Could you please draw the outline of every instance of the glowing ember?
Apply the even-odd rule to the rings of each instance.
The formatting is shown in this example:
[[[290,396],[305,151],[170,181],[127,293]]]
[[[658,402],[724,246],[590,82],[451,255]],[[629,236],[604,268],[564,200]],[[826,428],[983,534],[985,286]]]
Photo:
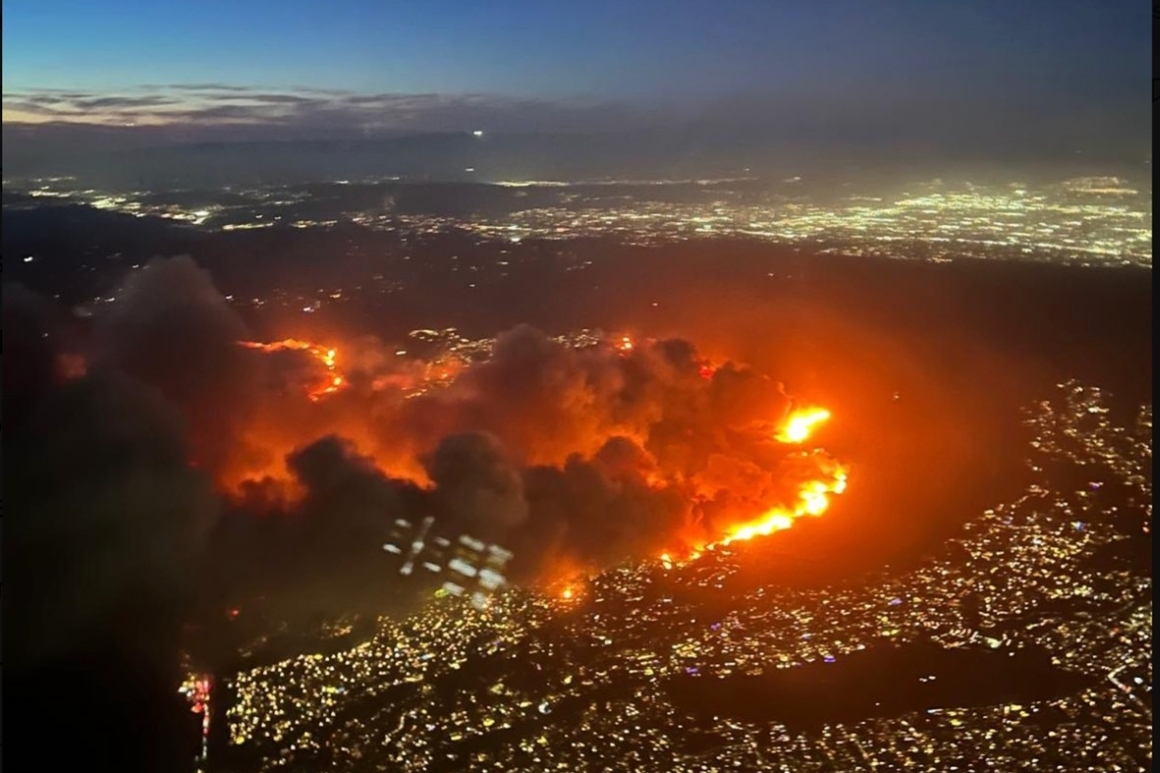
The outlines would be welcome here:
[[[828,410],[819,408],[796,411],[789,416],[785,424],[777,435],[777,440],[784,443],[800,444],[809,438],[816,426],[828,420],[832,416]]]
[[[56,375],[59,380],[65,381],[82,378],[87,374],[87,362],[83,355],[72,353],[64,353],[57,356],[55,365],[56,367]]]
[[[329,374],[322,382],[308,390],[309,399],[316,401],[327,395],[336,393],[346,385],[345,378],[336,372],[338,354],[336,349],[297,339],[285,339],[285,340],[268,343],[245,341],[237,342],[243,347],[269,353],[284,351],[306,351],[325,367]]]

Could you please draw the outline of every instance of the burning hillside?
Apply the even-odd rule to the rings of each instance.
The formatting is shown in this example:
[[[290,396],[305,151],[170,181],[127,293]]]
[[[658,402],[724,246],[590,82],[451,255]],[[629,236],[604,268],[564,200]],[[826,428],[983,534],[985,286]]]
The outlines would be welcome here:
[[[556,340],[526,325],[504,332],[486,346],[417,356],[373,338],[315,341],[299,337],[263,342],[243,325],[204,272],[187,259],[155,261],[133,275],[97,324],[72,383],[126,376],[163,395],[184,421],[188,463],[212,479],[227,513],[218,528],[218,560],[271,586],[270,572],[278,573],[302,596],[350,598],[379,586],[383,526],[401,518],[417,522],[430,514],[444,525],[510,546],[517,558],[514,574],[528,580],[564,567],[593,567],[668,550],[688,557],[710,545],[748,539],[790,527],[796,518],[821,515],[847,484],[847,470],[813,444],[830,416],[824,409],[796,407],[779,383],[740,363],[708,361],[688,341],[623,335]]]
[[[829,506],[831,496],[844,492],[847,479],[846,469],[816,450],[808,452],[796,451],[788,457],[806,476],[760,515],[741,509],[703,525],[704,537],[688,540],[693,554],[712,543],[727,543],[769,534],[789,527],[797,517],[822,515]],[[447,379],[446,361],[411,362],[412,379],[386,379],[381,372],[360,380],[365,384],[360,401],[369,406],[385,398],[378,393],[393,393],[399,420],[410,408],[396,399],[428,395],[421,411],[433,413],[456,407],[457,395],[472,401],[482,397],[477,388],[464,389],[458,380],[472,381],[477,371],[460,367]],[[648,449],[650,443],[648,422],[626,422],[621,426],[609,426],[594,438],[638,453],[638,471],[648,490],[658,492],[690,486],[695,490],[714,485],[695,468],[664,467]],[[292,338],[268,343],[241,341],[239,346],[267,354],[298,352],[314,364],[314,372],[306,374],[299,385],[300,394],[312,403],[335,396],[351,383],[339,365],[338,348]],[[768,422],[773,427],[772,440],[779,444],[802,446],[832,415],[822,407],[788,410]],[[595,364],[613,365],[607,354],[614,351],[620,360],[636,357],[637,345],[630,336],[616,335],[578,353],[557,340],[555,354],[578,359],[571,365],[589,369]],[[550,452],[538,462],[558,468],[593,456],[579,442],[553,457]],[[245,489],[259,483],[290,482],[281,475],[266,472],[241,476],[241,480],[222,479],[226,488]],[[718,369],[696,357],[689,347],[687,364],[705,384],[700,387],[711,391]],[[417,455],[414,475],[394,460],[394,473],[420,486],[430,488],[433,482]],[[721,496],[737,496],[737,491],[717,488],[708,495],[692,493],[689,503],[694,523],[701,523],[698,506]],[[590,372],[579,374],[580,399],[591,405],[595,396]],[[663,357],[665,347],[688,347],[684,342],[646,341],[644,350]],[[624,364],[627,371],[657,366],[643,360]],[[726,457],[717,456],[705,470],[730,464]],[[772,500],[759,494],[751,502],[759,507]],[[604,375],[625,384],[626,372]],[[476,367],[485,373],[493,365],[485,359]],[[654,409],[662,410],[664,396],[658,393]],[[529,329],[518,333],[531,338],[543,338]],[[379,467],[391,469],[393,460],[388,456]],[[496,437],[503,437],[503,427],[490,428]],[[514,332],[499,338],[502,343],[511,342]],[[739,373],[735,366],[727,365],[726,375]],[[686,387],[696,392],[696,382],[689,378]],[[764,417],[753,417],[753,426],[763,424]],[[768,385],[771,391],[780,396],[779,385]],[[475,405],[471,412],[478,415],[482,407]],[[600,417],[611,424],[612,417]]]
[[[317,383],[307,387],[305,394],[310,400],[315,401],[327,395],[334,394],[346,385],[345,378],[336,372],[337,349],[326,347],[295,339],[288,339],[271,343],[263,343],[248,341],[240,341],[239,346],[267,353],[288,351],[308,353],[326,371]]]

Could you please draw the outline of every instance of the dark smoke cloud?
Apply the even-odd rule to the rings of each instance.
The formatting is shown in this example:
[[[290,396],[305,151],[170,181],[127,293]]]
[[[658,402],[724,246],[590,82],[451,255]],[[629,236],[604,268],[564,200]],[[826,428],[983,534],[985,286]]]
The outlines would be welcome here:
[[[379,471],[372,460],[359,454],[349,441],[329,435],[291,454],[286,461],[303,496],[291,505],[263,510],[254,507],[263,500],[243,501],[223,519],[211,563],[221,591],[237,603],[260,594],[266,598],[265,608],[278,619],[300,622],[310,616],[358,611],[383,613],[399,607],[399,588],[391,584],[381,547],[394,518],[413,516],[427,508],[428,495],[407,481],[391,479]]]
[[[608,439],[593,459],[611,480],[621,480],[639,476],[646,476],[657,471],[656,461],[650,454],[629,438],[617,436]]]
[[[349,388],[318,402],[308,401],[306,387],[327,373],[309,352],[265,353],[237,345],[251,336],[204,271],[188,258],[153,261],[129,276],[113,302],[100,307],[88,351],[88,375],[63,382],[55,367],[67,335],[40,336],[52,312],[42,302],[5,287],[5,319],[20,336],[28,378],[5,384],[5,399],[23,389],[36,417],[69,416],[67,425],[27,436],[28,449],[52,448],[27,456],[26,490],[49,499],[28,501],[29,512],[65,510],[88,500],[109,518],[150,519],[146,526],[92,548],[122,571],[84,591],[116,594],[134,578],[149,576],[160,591],[186,572],[165,541],[187,520],[214,504],[192,490],[199,468],[217,481],[227,508],[204,555],[204,609],[219,615],[225,604],[260,598],[285,618],[311,614],[400,609],[406,600],[386,569],[381,547],[394,519],[435,516],[439,528],[500,542],[515,549],[520,579],[542,578],[561,564],[594,568],[673,545],[683,534],[705,537],[720,513],[759,512],[792,496],[794,486],[819,460],[793,461],[769,437],[790,404],[780,384],[739,365],[710,368],[690,342],[677,340],[573,349],[526,325],[499,335],[490,359],[465,367],[448,385],[405,400],[402,391],[421,384],[426,366],[371,338],[342,344],[340,358]],[[79,459],[112,464],[86,476]],[[138,497],[119,508],[107,503],[130,493]],[[196,553],[201,541],[189,536],[182,544]],[[61,610],[77,607],[76,598],[66,595]],[[63,637],[69,621],[51,624]],[[109,492],[87,481],[107,481]],[[59,581],[80,583],[83,573]]]
[[[278,619],[301,623],[322,615],[359,611],[380,614],[404,610],[414,602],[416,590],[393,581],[382,547],[397,517],[417,523],[430,514],[436,516],[442,530],[506,542],[527,518],[528,506],[524,498],[522,471],[514,465],[496,439],[480,433],[448,436],[426,460],[435,488],[427,492],[409,481],[387,477],[369,457],[361,456],[351,442],[335,436],[324,437],[289,455],[287,462],[301,497],[289,503],[277,503],[278,489],[258,486],[223,519],[212,561],[214,578],[223,583],[222,596],[234,603],[262,595],[262,609]]]
[[[378,521],[384,529],[395,514],[414,522],[433,514],[441,527],[516,546],[522,577],[532,578],[558,560],[585,566],[600,566],[672,544],[685,534],[704,540],[711,512],[758,512],[793,500],[793,484],[808,472],[797,472],[789,484],[781,479],[786,450],[769,439],[791,404],[779,383],[733,363],[712,370],[687,341],[664,340],[621,350],[608,346],[573,349],[526,325],[499,335],[491,358],[463,369],[450,385],[404,401],[395,386],[415,383],[420,374],[379,343],[364,341],[353,347],[351,389],[309,408],[303,405],[292,414],[324,416],[332,429],[357,433],[357,450],[374,457],[358,460],[354,444],[325,458],[345,459],[344,474],[370,475],[381,460],[417,459],[423,467],[413,472],[431,487],[427,496],[380,503]],[[292,456],[291,471],[310,504],[327,485],[298,467]],[[262,512],[263,489],[256,487],[244,511]],[[350,505],[328,497],[329,518]],[[305,443],[318,430],[303,424]],[[300,514],[309,505],[290,505],[289,510]],[[279,408],[278,422],[287,423],[286,412]]]
[[[448,389],[409,403],[398,431],[432,446],[443,436],[465,430],[491,433],[500,439],[522,463],[560,463],[571,452],[592,453],[614,428],[617,393],[622,385],[622,374],[609,357],[570,350],[531,327],[520,326],[498,337],[491,359],[466,370]]]
[[[446,390],[407,403],[397,425],[388,429],[387,434],[409,438],[430,448],[444,435],[467,429],[496,435],[523,464],[562,464],[573,452],[591,458],[609,437],[622,436],[646,441],[657,431],[664,438],[649,451],[661,450],[672,456],[671,445],[696,437],[723,444],[723,432],[751,430],[754,417],[776,422],[789,405],[780,385],[742,368],[728,366],[718,371],[708,383],[700,371],[704,367],[691,344],[683,341],[664,341],[626,353],[606,348],[573,349],[560,344],[532,327],[520,326],[498,337],[492,358],[467,370]]]
[[[462,525],[468,531],[489,537],[495,534],[502,536],[528,518],[528,506],[524,496],[521,474],[498,439],[482,432],[447,436],[426,461],[428,473],[435,486],[436,496],[443,513],[450,519]]]
[[[556,566],[575,567],[607,566],[634,557],[652,554],[671,543],[672,536],[687,526],[692,515],[687,494],[680,486],[654,487],[647,481],[648,455],[628,439],[613,438],[594,460],[586,461],[576,455],[561,468],[544,466],[527,469],[525,476],[530,516],[525,526],[511,535],[517,554],[516,573],[522,578],[551,576]]]
[[[154,261],[132,276],[97,324],[97,362],[118,368],[154,386],[180,407],[189,424],[196,462],[214,472],[242,460],[270,469],[279,465],[270,448],[291,452],[286,467],[295,485],[249,484],[236,504],[243,513],[291,512],[297,522],[317,517],[332,530],[346,518],[382,524],[394,513],[415,520],[434,513],[447,526],[501,541],[517,532],[547,528],[584,542],[584,535],[600,533],[598,508],[621,530],[598,539],[617,555],[644,535],[671,536],[673,522],[695,516],[665,501],[666,515],[658,517],[652,489],[667,489],[684,502],[690,495],[752,509],[771,505],[779,495],[777,465],[783,453],[768,442],[771,429],[790,407],[781,385],[746,368],[729,363],[710,372],[689,341],[664,340],[621,351],[610,347],[570,348],[525,325],[499,335],[491,358],[462,370],[449,386],[403,401],[400,389],[420,383],[423,364],[401,358],[382,342],[364,338],[341,350],[350,389],[319,404],[305,403],[303,385],[318,381],[320,363],[306,352],[255,353],[235,345],[248,334],[206,274],[188,258]],[[375,465],[393,459],[407,475],[424,476],[432,489],[429,499],[399,500],[386,495],[398,486]],[[343,474],[364,483],[378,477],[374,514],[319,476]],[[573,492],[587,485],[605,493],[598,507]],[[553,512],[560,525],[548,528],[536,511]],[[255,425],[278,442],[250,441]],[[596,557],[600,551],[585,547],[565,552]],[[333,433],[350,437],[350,445],[324,439]],[[572,500],[561,507],[548,501],[551,495]],[[533,469],[556,468],[561,480]],[[529,480],[540,485],[533,503]],[[296,554],[286,564],[300,564],[307,559]]]
[[[99,374],[70,382],[39,403],[20,442],[21,454],[9,458],[9,544],[21,546],[8,563],[13,577],[27,579],[34,594],[12,596],[13,616],[28,613],[28,619],[10,629],[16,641],[26,641],[29,659],[52,659],[65,647],[84,647],[87,635],[127,637],[126,644],[147,652],[151,645],[144,633],[163,620],[186,594],[194,558],[214,520],[216,505],[208,480],[188,467],[180,415],[153,390],[118,373]],[[35,597],[39,603],[24,611],[20,606]]]
[[[171,757],[173,734],[190,714],[179,705],[175,691],[180,627],[193,592],[200,549],[215,520],[218,508],[208,480],[187,466],[183,415],[154,389],[116,370],[100,369],[62,383],[55,368],[59,345],[70,343],[62,318],[45,302],[15,288],[4,287],[8,371],[22,376],[4,380],[4,401],[9,413],[7,444],[11,450],[5,470],[8,485],[6,630],[8,699],[69,742],[39,749],[41,764],[66,769],[90,761],[94,748],[123,771],[171,769],[183,760]],[[77,711],[79,696],[103,696],[100,712]]]
[[[131,273],[116,295],[117,301],[103,306],[96,317],[95,361],[102,366],[115,368],[153,386],[180,407],[189,423],[191,444],[199,463],[212,469],[221,463],[224,456],[238,451],[235,445],[245,418],[259,397],[257,363],[238,348],[237,341],[247,338],[246,328],[214,285],[210,276],[189,257],[150,260],[142,269]]]

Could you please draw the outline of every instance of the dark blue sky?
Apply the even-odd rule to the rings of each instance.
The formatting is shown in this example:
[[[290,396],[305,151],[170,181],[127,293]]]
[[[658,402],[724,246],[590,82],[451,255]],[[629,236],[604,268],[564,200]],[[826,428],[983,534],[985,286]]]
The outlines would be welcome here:
[[[118,90],[149,83],[217,83],[268,88],[301,86],[374,92],[478,92],[522,96],[719,94],[740,91],[874,84],[928,88],[976,87],[980,79],[1000,78],[1035,88],[1073,78],[1084,88],[1130,88],[1132,80],[1143,80],[1150,56],[1151,28],[1146,6],[1139,1],[1029,2],[978,0],[971,2],[885,2],[829,0],[825,2],[636,0],[567,2],[495,0],[411,2],[263,0],[213,0],[197,2],[5,0],[3,30],[3,88]]]
[[[1151,58],[1151,20],[1143,0],[975,0],[967,3],[936,0],[723,0],[696,2],[684,0],[500,0],[397,2],[386,0],[206,0],[195,2],[5,0],[3,32],[4,123],[58,121],[128,125],[208,123],[300,125],[318,130],[329,122],[376,128],[556,128],[573,122],[581,128],[647,114],[659,122],[676,116],[756,125],[808,103],[824,110],[845,109],[850,116],[898,109],[901,116],[934,104],[974,105],[993,111],[1041,103],[1056,111],[1099,112],[1144,99]]]

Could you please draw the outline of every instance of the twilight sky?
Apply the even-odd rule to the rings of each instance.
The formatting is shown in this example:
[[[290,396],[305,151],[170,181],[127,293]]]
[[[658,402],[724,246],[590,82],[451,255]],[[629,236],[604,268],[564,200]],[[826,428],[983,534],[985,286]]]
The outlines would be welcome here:
[[[787,114],[813,113],[824,120],[881,123],[884,115],[907,121],[936,117],[953,124],[967,113],[1012,114],[1014,120],[1115,121],[1122,110],[1141,120],[1151,58],[1151,24],[1143,0],[976,0],[950,3],[933,0],[702,0],[539,0],[434,0],[405,3],[388,0],[204,0],[195,3],[164,0],[5,0],[3,32],[3,118],[5,125],[66,121],[112,126],[265,127],[304,136],[335,130],[596,130],[686,121],[753,127],[778,124]]]

